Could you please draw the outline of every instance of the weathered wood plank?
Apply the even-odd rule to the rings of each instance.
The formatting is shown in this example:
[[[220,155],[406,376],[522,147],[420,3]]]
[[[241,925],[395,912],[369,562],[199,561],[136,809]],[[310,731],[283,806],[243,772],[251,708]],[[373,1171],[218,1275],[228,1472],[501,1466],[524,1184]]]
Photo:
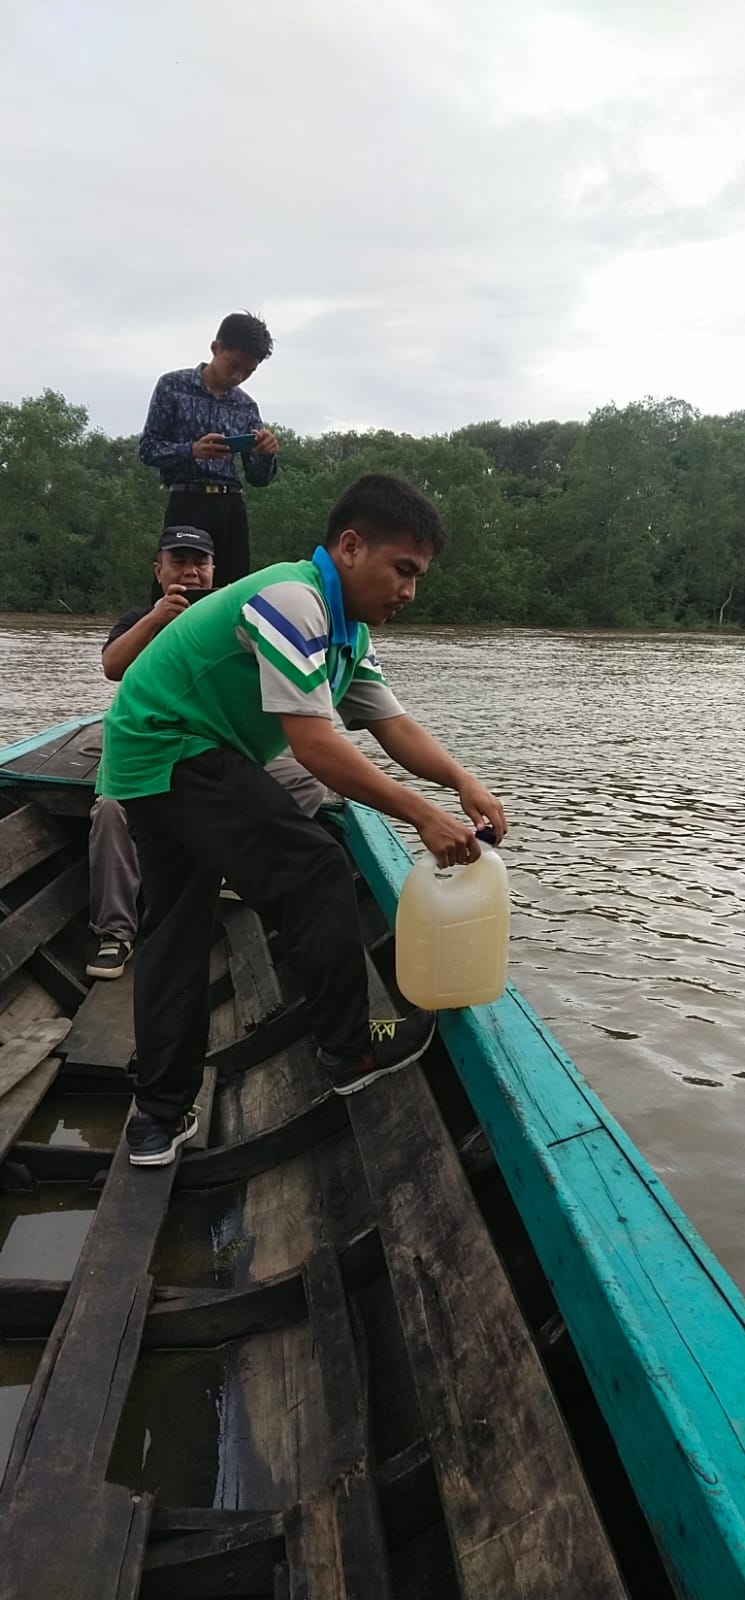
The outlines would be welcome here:
[[[24,1279],[17,1280],[3,1279],[0,1283],[0,1337],[8,1339],[34,1339],[48,1336],[62,1308],[69,1286],[67,1281],[60,1282]]]
[[[30,742],[31,746],[25,753],[12,757],[3,764],[3,772],[68,781],[72,780],[85,782],[97,768],[101,752],[100,723],[88,723],[69,730],[64,730],[40,743]]]
[[[178,1348],[221,1344],[227,1340],[290,1325],[307,1317],[307,1307],[300,1272],[289,1271],[252,1285],[249,1289],[232,1291],[163,1289],[157,1291],[145,1325],[143,1344],[148,1347]]]
[[[0,820],[0,890],[67,844],[67,835],[63,827],[53,818],[47,815],[32,802]]]
[[[72,1281],[22,1413],[0,1495],[0,1509],[8,1518],[0,1583],[0,1600],[26,1600],[32,1592],[37,1600],[101,1600],[101,1594],[136,1596],[150,1501],[104,1481],[110,1454],[140,1347],[152,1288],[148,1267],[168,1204],[176,1166],[137,1172],[129,1165],[126,1141],[122,1139]]]
[[[277,1516],[251,1517],[244,1513],[241,1522],[217,1531],[208,1530],[188,1532],[153,1544],[147,1554],[140,1592],[140,1600],[213,1600],[219,1595],[221,1600],[234,1596],[241,1600],[257,1597],[264,1600],[271,1594],[274,1568],[285,1554],[281,1519]]]
[[[461,1592],[467,1600],[512,1600],[517,1590],[524,1600],[564,1600],[569,1592],[592,1595],[598,1600],[620,1600],[624,1589],[539,1360],[424,1077],[416,1067],[351,1098],[348,1106],[378,1216],[383,1246],[450,1535]]]
[[[9,754],[2,767],[3,773],[22,773],[26,775],[33,775],[39,772],[51,758],[61,753],[80,733],[79,726],[69,723],[60,725],[56,733],[50,729],[47,738],[43,734],[21,743],[17,755]]]
[[[56,934],[78,913],[86,907],[88,892],[88,878],[87,861],[74,863],[21,907],[8,913],[7,908],[0,902],[0,912],[6,912],[5,918],[0,925],[0,982],[18,970],[43,945]]]
[[[0,1163],[19,1138],[25,1125],[57,1076],[62,1064],[60,1058],[47,1056],[5,1095],[0,1103]]]
[[[263,1063],[298,1041],[308,1032],[309,1024],[307,1007],[304,1000],[299,1000],[265,1016],[248,1034],[215,1052],[212,1058],[218,1068],[220,1081],[226,1081]]]
[[[222,906],[223,919],[229,950],[229,964],[236,1000],[236,1012],[241,1029],[246,1030],[257,1025],[260,1020],[282,1006],[283,998],[276,974],[268,952],[266,937],[260,918],[249,907],[239,904]]]
[[[180,1168],[177,1181],[179,1187],[200,1188],[244,1180],[308,1149],[319,1140],[339,1131],[347,1117],[341,1099],[329,1092],[274,1128],[269,1128],[237,1145],[215,1147],[186,1154]]]
[[[326,1458],[321,1472],[326,1486],[300,1501],[286,1518],[288,1553],[293,1592],[306,1593],[308,1600],[325,1600],[338,1594],[345,1600],[389,1600],[392,1594],[387,1549],[369,1461],[367,1409],[338,1260],[334,1248],[323,1244],[306,1260],[303,1275],[321,1376],[327,1417],[323,1443]]]
[[[133,989],[134,963],[129,961],[121,978],[115,981],[105,980],[95,982],[77,1012],[63,1051],[68,1066],[90,1065],[127,1071],[134,1053]]]
[[[2,1100],[18,1084],[63,1040],[71,1027],[67,1018],[55,1018],[27,1024],[19,1032],[0,1047],[0,1127],[2,1116]]]
[[[92,1182],[101,1173],[105,1174],[112,1164],[114,1152],[109,1149],[98,1149],[80,1145],[67,1146],[21,1140],[16,1145],[13,1153],[14,1159],[25,1166],[37,1182],[47,1183],[68,1182]],[[66,1084],[63,1063],[57,1062],[58,1067],[62,1066],[61,1083]]]

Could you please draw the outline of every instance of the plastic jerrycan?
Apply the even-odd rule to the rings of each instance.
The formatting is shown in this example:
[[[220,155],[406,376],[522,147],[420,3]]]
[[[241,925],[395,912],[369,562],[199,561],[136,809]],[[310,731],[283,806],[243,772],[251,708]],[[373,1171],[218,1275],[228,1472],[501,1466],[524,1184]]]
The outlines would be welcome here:
[[[497,839],[492,829],[484,828],[475,832],[482,852],[477,862],[441,869],[429,852],[414,865],[403,883],[396,919],[396,980],[401,993],[412,1003],[425,1009],[449,1009],[492,1002],[504,992],[507,976],[509,929],[509,893],[506,869],[494,845]]]

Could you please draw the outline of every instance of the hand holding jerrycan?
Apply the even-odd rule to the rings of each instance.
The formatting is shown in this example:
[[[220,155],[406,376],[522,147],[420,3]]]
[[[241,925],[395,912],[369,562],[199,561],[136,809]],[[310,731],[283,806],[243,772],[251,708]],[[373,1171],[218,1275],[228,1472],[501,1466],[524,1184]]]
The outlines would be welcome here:
[[[414,865],[403,884],[396,917],[396,980],[401,993],[412,1003],[428,1010],[449,1009],[492,1002],[504,992],[507,976],[509,929],[509,893],[506,869],[495,847],[495,831],[486,827],[475,831],[481,853],[478,862],[441,868],[429,852]]]

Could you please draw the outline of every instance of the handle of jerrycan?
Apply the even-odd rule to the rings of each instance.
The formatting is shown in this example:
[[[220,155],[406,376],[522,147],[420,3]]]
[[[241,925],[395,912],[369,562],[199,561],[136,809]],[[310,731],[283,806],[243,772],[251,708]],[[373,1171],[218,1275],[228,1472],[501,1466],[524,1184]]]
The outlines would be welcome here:
[[[476,839],[495,848],[497,844],[497,837],[495,829],[491,826],[484,826],[475,830],[475,835]]]

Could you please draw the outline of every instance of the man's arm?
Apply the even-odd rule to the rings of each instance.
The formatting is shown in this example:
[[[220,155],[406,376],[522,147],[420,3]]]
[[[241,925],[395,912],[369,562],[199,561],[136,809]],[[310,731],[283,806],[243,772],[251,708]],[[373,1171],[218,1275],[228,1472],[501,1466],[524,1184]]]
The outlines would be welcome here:
[[[167,376],[159,378],[152,396],[139,446],[139,458],[146,466],[159,467],[169,462],[189,459],[192,453],[192,442],[168,440],[173,423],[173,410]]]
[[[442,866],[478,859],[479,850],[472,830],[454,819],[430,801],[383,773],[360,751],[337,732],[330,719],[324,717],[280,714],[280,721],[294,755],[319,780],[340,794],[379,810],[389,816],[413,825],[425,845]],[[493,808],[498,804],[489,797]]]
[[[242,455],[242,459],[247,482],[254,487],[266,487],[276,475],[277,463],[278,442],[274,434],[264,426],[258,413],[250,431],[255,431],[256,437],[255,444],[252,450]]]
[[[463,810],[478,828],[488,821],[501,839],[507,830],[506,818],[501,804],[478,779],[452,758],[444,748],[428,731],[406,714],[368,722],[369,730],[390,757],[411,773],[457,792]]]
[[[188,609],[188,602],[185,596],[184,585],[172,584],[162,598],[142,617],[129,628],[105,646],[102,652],[102,665],[105,676],[112,681],[120,681],[125,671],[157,633],[182,611]]]

